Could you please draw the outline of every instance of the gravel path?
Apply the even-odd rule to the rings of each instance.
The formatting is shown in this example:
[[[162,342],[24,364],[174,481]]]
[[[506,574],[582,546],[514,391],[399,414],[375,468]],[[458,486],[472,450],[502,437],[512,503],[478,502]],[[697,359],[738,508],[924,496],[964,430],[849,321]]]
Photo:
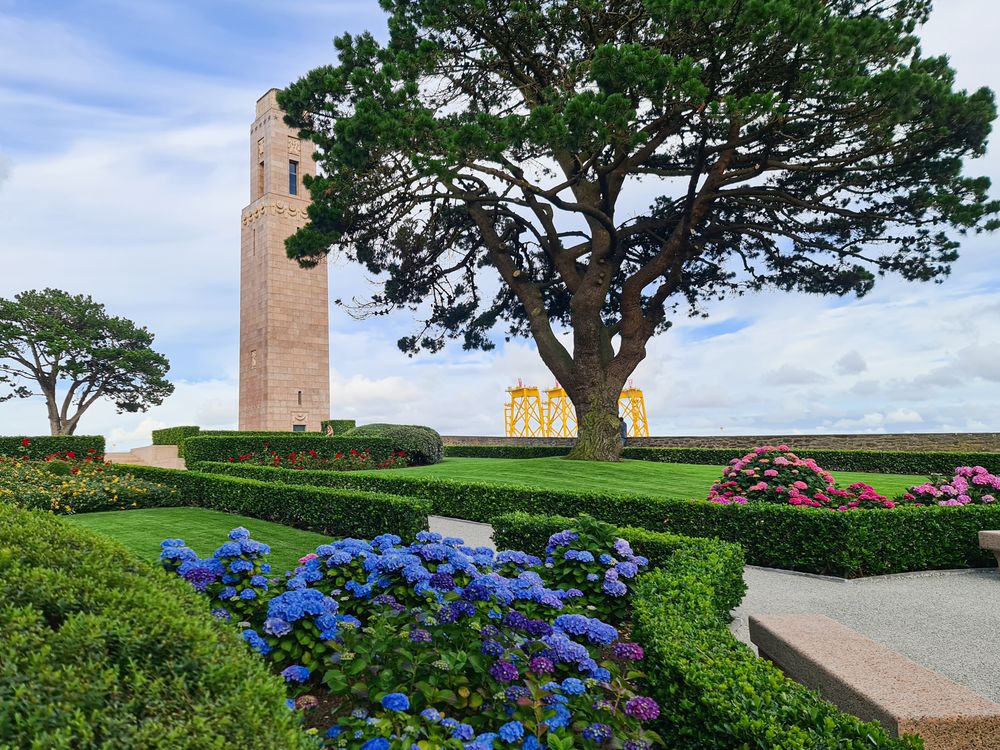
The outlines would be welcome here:
[[[749,590],[740,608],[735,611],[732,629],[738,638],[748,643],[747,618],[748,614],[821,613],[907,656],[914,661],[1000,703],[1000,577],[995,569],[910,573],[849,581],[748,566],[744,571]],[[431,515],[429,528],[443,535],[462,537],[469,545],[493,547],[491,525]]]
[[[1000,704],[1000,577],[995,569],[914,573],[845,581],[838,579],[802,575],[770,569],[746,567],[745,577],[749,590],[740,608],[735,611],[732,628],[737,637],[749,643],[746,618],[750,614],[786,614],[809,613],[823,614],[910,658],[920,664]]]

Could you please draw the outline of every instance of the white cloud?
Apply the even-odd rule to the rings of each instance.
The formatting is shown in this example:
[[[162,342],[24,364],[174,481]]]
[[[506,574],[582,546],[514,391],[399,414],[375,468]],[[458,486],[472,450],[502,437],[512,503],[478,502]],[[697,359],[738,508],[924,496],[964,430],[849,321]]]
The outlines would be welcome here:
[[[854,375],[864,372],[867,368],[867,364],[863,356],[855,350],[851,350],[838,360],[834,366],[837,373],[843,375]]]

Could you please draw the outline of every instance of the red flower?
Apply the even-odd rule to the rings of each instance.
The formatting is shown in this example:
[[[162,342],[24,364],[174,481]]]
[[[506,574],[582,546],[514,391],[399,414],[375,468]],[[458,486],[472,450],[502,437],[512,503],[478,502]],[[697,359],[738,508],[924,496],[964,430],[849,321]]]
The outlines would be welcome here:
[[[77,457],[76,456],[75,452],[71,451],[66,451],[65,455],[67,459],[74,459]]]
[[[233,462],[234,460],[234,458],[233,457],[229,457],[228,460],[229,462]]]
[[[29,446],[30,442],[30,438],[24,438],[21,442],[21,446],[25,447]]]

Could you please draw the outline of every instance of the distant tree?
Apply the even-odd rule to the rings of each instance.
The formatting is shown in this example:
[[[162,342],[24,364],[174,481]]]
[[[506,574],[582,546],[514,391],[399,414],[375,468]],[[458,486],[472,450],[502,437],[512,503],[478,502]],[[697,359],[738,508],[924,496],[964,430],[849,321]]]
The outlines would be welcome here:
[[[101,397],[113,401],[119,413],[144,411],[163,402],[175,389],[165,378],[170,366],[166,358],[152,349],[153,334],[125,318],[109,316],[104,306],[83,295],[71,295],[59,289],[18,293],[13,300],[0,299],[0,383],[8,386],[8,392],[0,395],[0,402],[16,398],[45,397],[52,436],[74,434],[82,414]]]
[[[309,223],[287,241],[288,256],[312,266],[333,250],[363,265],[384,283],[357,311],[377,315],[402,306],[421,313],[423,330],[399,340],[403,351],[438,350],[449,337],[469,348],[492,348],[491,330],[503,323],[507,336],[532,336],[541,357],[575,403],[581,432],[572,457],[613,460],[619,457],[617,395],[646,353],[647,342],[679,313],[703,315],[706,301],[768,288],[828,295],[866,294],[879,276],[892,271],[909,280],[941,280],[957,256],[956,234],[995,228],[998,204],[988,198],[989,180],[963,175],[963,161],[983,155],[996,110],[992,91],[958,92],[947,58],[923,56],[916,33],[929,16],[931,0],[381,0],[389,16],[388,43],[380,44],[371,34],[336,38],[339,62],[313,70],[278,96],[290,122],[316,143],[323,174],[307,181],[313,199]],[[564,345],[558,329],[571,329],[572,346]],[[752,363],[726,363],[739,371]]]

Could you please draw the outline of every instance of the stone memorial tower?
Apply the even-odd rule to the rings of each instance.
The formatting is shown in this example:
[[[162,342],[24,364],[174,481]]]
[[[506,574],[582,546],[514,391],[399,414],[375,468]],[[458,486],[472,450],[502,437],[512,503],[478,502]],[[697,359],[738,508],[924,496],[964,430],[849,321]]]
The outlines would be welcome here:
[[[242,210],[241,251],[239,430],[246,431],[321,431],[321,421],[330,418],[329,366],[328,271],[325,262],[313,269],[303,269],[286,257],[285,239],[306,223],[309,200],[302,177],[316,174],[311,142],[301,142],[296,131],[286,125],[276,99],[277,89],[271,89],[258,100],[250,141],[250,204]]]

